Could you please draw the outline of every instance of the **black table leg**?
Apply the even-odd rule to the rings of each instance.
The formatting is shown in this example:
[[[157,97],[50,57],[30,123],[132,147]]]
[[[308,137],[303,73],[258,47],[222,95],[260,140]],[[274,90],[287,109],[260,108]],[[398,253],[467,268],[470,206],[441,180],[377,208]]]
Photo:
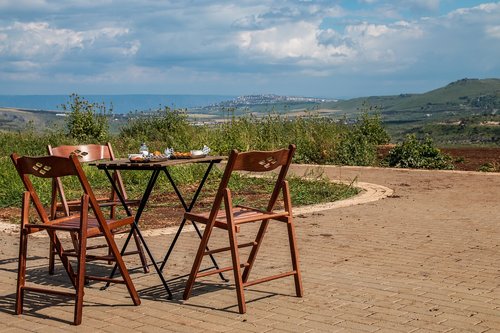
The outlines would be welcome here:
[[[168,299],[172,299],[172,294],[162,273],[155,259],[143,237],[143,236],[138,226],[138,223],[159,175],[161,170],[153,170],[147,186],[140,203],[134,219],[134,222],[122,249],[121,254],[125,252],[134,230],[135,230],[147,253],[164,287],[168,294]],[[108,169],[104,168],[106,174],[109,180],[111,181],[119,199],[127,213],[128,217],[132,215],[129,208],[126,204],[122,194],[118,189],[116,185],[113,181]],[[111,273],[110,278],[112,278],[116,272],[117,267],[116,263]],[[105,287],[109,286],[111,282],[108,282]]]
[[[201,181],[198,186],[196,191],[188,206],[167,169],[165,167],[164,171],[175,192],[185,211],[186,212],[190,212],[193,208],[202,189],[215,162],[210,162],[210,163]],[[186,222],[186,218],[183,218],[175,235],[174,238],[169,247],[162,263],[159,270],[162,270],[166,264],[177,241]],[[209,254],[210,258],[214,266],[213,268],[219,269],[218,264],[212,254]],[[199,237],[201,240],[202,235],[198,227],[194,221],[192,221],[193,226]],[[221,279],[227,282],[229,280],[225,278],[222,272],[220,272],[219,275]],[[205,250],[209,251],[208,245]]]

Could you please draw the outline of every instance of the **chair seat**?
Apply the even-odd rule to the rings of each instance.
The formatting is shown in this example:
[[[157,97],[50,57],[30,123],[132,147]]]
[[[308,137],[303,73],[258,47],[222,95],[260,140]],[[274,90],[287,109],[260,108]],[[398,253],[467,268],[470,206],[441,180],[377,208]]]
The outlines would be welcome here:
[[[121,202],[117,199],[113,200],[109,198],[97,198],[98,203],[102,207],[110,207],[117,206],[121,205]],[[72,211],[79,211],[80,209],[80,201],[78,200],[73,200],[67,202],[69,210]],[[128,199],[124,201],[127,206],[133,205],[137,206],[140,202],[140,200],[132,200]],[[56,208],[58,212],[63,211],[64,211],[64,207],[61,203],[57,203]]]
[[[26,224],[26,228],[31,231],[29,233],[35,232],[39,230],[48,230],[71,231],[75,232],[79,230],[80,226],[80,217],[76,215],[69,218],[61,218],[59,223],[58,220],[51,221],[54,223],[48,224]],[[89,218],[87,223],[87,237],[92,237],[97,235],[101,235],[102,231],[96,218]],[[134,219],[132,216],[121,219],[107,220],[106,221],[110,229],[113,229],[133,223]]]
[[[235,206],[233,209],[234,223],[239,224],[272,219],[281,221],[286,222],[288,217],[289,212],[278,212],[272,211],[268,212],[256,209],[250,207],[240,206]],[[185,214],[185,219],[205,224],[207,223],[209,218],[210,212],[194,213],[189,212]],[[217,215],[215,223],[215,227],[226,229],[228,225],[225,211],[219,211]]]

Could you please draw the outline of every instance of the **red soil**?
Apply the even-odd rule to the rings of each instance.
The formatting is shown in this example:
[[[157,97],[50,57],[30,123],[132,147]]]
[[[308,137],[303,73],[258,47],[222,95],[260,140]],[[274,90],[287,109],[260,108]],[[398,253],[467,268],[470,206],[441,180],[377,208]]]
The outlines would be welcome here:
[[[500,147],[489,148],[483,147],[464,147],[462,148],[441,148],[441,151],[452,156],[456,170],[475,171],[479,171],[480,167],[488,163],[494,166],[498,169],[500,169]],[[387,155],[389,151],[395,145],[386,145],[378,147],[378,155],[380,159]]]

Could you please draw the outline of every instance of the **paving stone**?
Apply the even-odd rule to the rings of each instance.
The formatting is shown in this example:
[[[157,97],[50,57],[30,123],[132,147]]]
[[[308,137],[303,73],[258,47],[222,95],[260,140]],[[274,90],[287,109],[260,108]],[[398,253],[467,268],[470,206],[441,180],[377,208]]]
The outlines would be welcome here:
[[[82,326],[72,327],[74,301],[61,301],[56,297],[30,297],[26,301],[25,315],[14,315],[18,235],[3,234],[0,246],[0,332],[83,332],[92,331],[115,332],[329,332],[500,332],[500,257],[498,199],[500,195],[500,174],[493,174],[344,167],[326,167],[324,174],[333,179],[356,180],[393,188],[395,196],[372,202],[313,213],[295,219],[305,294],[303,299],[295,297],[292,278],[288,278],[250,287],[246,292],[247,314],[239,315],[232,274],[226,274],[232,281],[227,283],[214,276],[197,280],[192,297],[187,301],[181,300],[186,278],[172,284],[175,300],[169,301],[155,273],[144,274],[141,270],[133,270],[132,275],[142,301],[141,306],[133,306],[125,287],[121,285],[114,285],[105,291],[99,290],[103,283],[93,283],[86,289]],[[281,225],[272,225],[260,252],[251,278],[265,276],[267,272],[286,271],[290,263],[286,236]],[[47,247],[45,239],[31,237],[29,254],[36,259],[28,261],[28,279],[48,285],[52,282],[65,287],[71,286],[59,264],[53,277],[46,275]],[[194,232],[182,233],[165,273],[169,277],[188,273],[199,241]],[[145,236],[155,256],[161,257],[173,236],[165,234]],[[227,235],[218,230],[211,246],[227,246]],[[216,255],[222,265],[230,265],[230,256]],[[247,225],[244,230],[250,240],[257,227]],[[305,172],[305,167],[293,166],[292,171],[299,174]],[[91,264],[88,268],[103,270],[110,267]],[[127,266],[137,266],[139,261],[127,259]]]

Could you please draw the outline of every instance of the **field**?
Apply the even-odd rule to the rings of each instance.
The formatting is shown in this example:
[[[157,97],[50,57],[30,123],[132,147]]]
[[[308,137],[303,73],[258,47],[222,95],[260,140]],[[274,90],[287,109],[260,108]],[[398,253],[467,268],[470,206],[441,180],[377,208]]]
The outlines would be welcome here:
[[[464,147],[440,148],[441,151],[452,156],[455,168],[455,170],[470,171],[500,171],[500,147],[488,147],[468,146]],[[385,157],[394,145],[387,145],[383,146],[379,146],[377,151],[379,159]],[[487,170],[489,165],[492,170]]]

